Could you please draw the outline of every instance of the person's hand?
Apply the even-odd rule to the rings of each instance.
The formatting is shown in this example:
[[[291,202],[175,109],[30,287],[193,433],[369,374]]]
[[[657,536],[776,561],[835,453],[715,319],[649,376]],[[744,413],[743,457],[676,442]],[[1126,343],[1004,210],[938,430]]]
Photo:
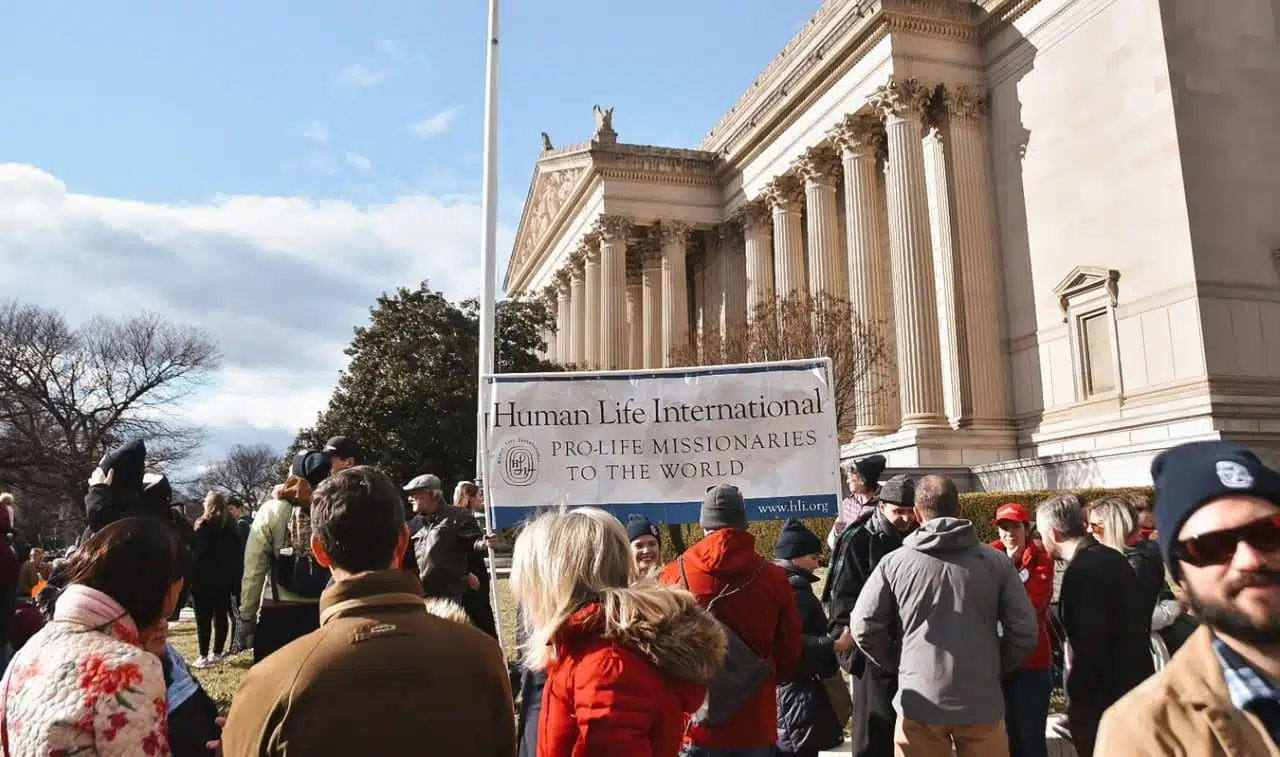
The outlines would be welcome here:
[[[221,755],[221,739],[206,741],[206,746],[214,755]],[[222,716],[215,718],[215,723],[220,730],[225,726],[227,719]]]
[[[467,576],[467,583],[470,590],[474,591],[479,590],[480,582],[477,576],[473,574],[469,573]]]
[[[484,537],[483,542],[487,549],[496,549],[500,543],[500,537],[495,533],[490,532]]]
[[[235,640],[236,645],[241,649],[246,651],[252,649],[254,644],[254,636],[256,629],[256,620],[248,620],[240,619],[237,625]]]
[[[852,649],[854,645],[854,641],[848,628],[845,628],[839,638],[834,641],[833,648],[838,653],[844,653]]]
[[[114,478],[114,469],[105,472],[99,467],[94,470],[88,481],[90,487],[101,485],[111,485]]]

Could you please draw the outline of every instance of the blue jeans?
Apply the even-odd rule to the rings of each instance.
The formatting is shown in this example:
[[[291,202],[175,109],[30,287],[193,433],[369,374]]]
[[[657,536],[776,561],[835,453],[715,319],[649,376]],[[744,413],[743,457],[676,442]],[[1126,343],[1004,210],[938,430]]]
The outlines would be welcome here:
[[[758,748],[728,749],[711,749],[686,743],[679,757],[774,757],[777,748],[773,746]]]
[[[1006,728],[1009,740],[1011,757],[1047,757],[1046,732],[1050,696],[1052,691],[1052,680],[1049,670],[1019,670],[1004,680],[1003,686]]]

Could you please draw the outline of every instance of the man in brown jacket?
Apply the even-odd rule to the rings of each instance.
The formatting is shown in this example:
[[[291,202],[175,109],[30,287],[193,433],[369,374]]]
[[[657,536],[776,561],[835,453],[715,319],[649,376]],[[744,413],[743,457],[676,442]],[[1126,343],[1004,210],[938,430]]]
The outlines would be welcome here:
[[[1107,710],[1101,723],[1095,753],[1100,757],[1280,757],[1280,568],[1280,474],[1262,464],[1254,454],[1234,444],[1214,441],[1190,443],[1164,452],[1152,463],[1159,541],[1172,577],[1183,587],[1192,610],[1204,625],[1191,636],[1159,675],[1151,677]]]
[[[317,561],[331,569],[336,582],[321,596],[321,628],[287,645],[252,668],[233,701],[223,735],[222,750],[227,757],[316,757],[448,755],[452,757],[511,757],[515,752],[515,721],[509,679],[501,651],[494,640],[479,630],[428,614],[418,579],[411,573],[397,569],[409,539],[397,488],[376,469],[358,466],[334,474],[316,490],[312,505],[312,551]]]

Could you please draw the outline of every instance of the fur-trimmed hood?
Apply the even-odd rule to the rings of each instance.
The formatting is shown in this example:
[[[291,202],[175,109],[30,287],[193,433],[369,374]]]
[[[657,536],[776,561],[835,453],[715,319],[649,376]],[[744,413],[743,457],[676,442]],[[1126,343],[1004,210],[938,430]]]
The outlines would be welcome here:
[[[616,642],[639,654],[670,678],[701,684],[709,682],[721,666],[727,649],[725,634],[707,612],[700,608],[692,595],[685,591],[660,586],[649,579],[626,589],[615,590],[621,593],[630,593],[640,606],[663,606],[670,609],[662,614],[649,612],[627,624],[606,623],[604,604],[597,602],[589,603],[576,612],[557,634],[556,640],[558,645],[572,645],[577,639],[594,637]],[[605,630],[616,625],[616,631]]]

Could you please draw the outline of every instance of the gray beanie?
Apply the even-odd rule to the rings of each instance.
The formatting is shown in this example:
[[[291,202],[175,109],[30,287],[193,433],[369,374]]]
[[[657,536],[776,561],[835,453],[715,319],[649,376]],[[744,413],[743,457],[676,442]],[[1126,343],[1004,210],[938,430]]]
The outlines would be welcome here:
[[[735,485],[721,484],[708,488],[701,506],[699,523],[702,528],[709,530],[726,529],[747,529],[747,517],[744,499],[739,489]]]
[[[915,481],[907,475],[901,474],[895,476],[881,486],[878,497],[880,501],[903,507],[915,507]]]

